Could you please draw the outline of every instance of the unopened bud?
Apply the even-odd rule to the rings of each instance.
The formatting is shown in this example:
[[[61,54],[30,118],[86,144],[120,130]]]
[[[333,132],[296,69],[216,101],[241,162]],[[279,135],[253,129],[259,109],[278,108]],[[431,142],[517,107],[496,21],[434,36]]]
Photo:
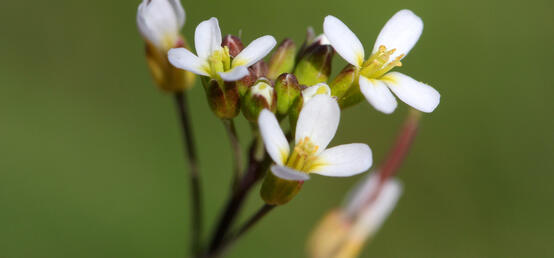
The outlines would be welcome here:
[[[295,62],[296,46],[291,39],[285,39],[279,46],[272,56],[269,63],[269,70],[267,75],[269,79],[274,80],[280,75],[284,73],[289,73],[293,70]]]
[[[240,99],[237,87],[236,88],[235,82],[222,82],[222,84],[216,80],[207,78],[203,80],[204,86],[208,100],[210,106],[215,115],[222,119],[231,119],[237,116],[240,110],[240,105],[239,101]]]
[[[341,209],[336,209],[330,211],[319,223],[309,238],[307,245],[307,251],[310,258],[334,258],[337,251],[341,249],[353,224],[348,221]]]
[[[304,55],[306,51],[306,50],[313,42],[316,36],[315,33],[314,29],[312,27],[308,27],[306,31],[306,35],[305,40],[301,46],[296,57],[296,60],[300,60]]]
[[[256,63],[251,66],[252,70],[251,70],[256,78],[256,79],[263,78],[267,78],[268,70],[268,66],[266,62],[262,60]]]
[[[359,73],[358,69],[351,65],[347,65],[335,78],[330,84],[332,95],[336,97],[339,104],[342,108],[350,106],[356,104],[363,99],[363,97],[359,89],[358,83]]]
[[[195,75],[191,72],[179,69],[170,64],[167,57],[167,54],[151,43],[147,41],[145,48],[145,53],[149,69],[157,86],[163,91],[172,93],[189,89],[194,85]],[[187,47],[183,38],[177,42],[176,47]]]
[[[287,203],[295,197],[300,191],[305,180],[309,179],[309,175],[278,165],[271,166],[271,171],[267,173],[261,188],[260,193],[263,200],[270,205],[282,205]]]
[[[242,110],[245,117],[250,121],[256,123],[260,112],[264,109],[267,109],[275,113],[276,105],[276,95],[274,90],[269,81],[265,80],[259,80],[255,85],[249,88],[246,94],[243,99],[242,106]]]
[[[317,95],[324,95],[331,96],[331,91],[328,85],[324,83],[319,83],[315,85],[307,88],[302,91],[302,95],[303,97],[304,103],[306,103],[310,100]]]
[[[282,117],[286,116],[289,112],[291,108],[300,96],[301,92],[300,87],[296,78],[293,74],[282,74],[275,80],[275,90],[277,98],[277,114]]]
[[[222,46],[224,47],[228,47],[230,56],[234,58],[235,57],[244,49],[244,46],[241,40],[237,37],[233,35],[226,35],[222,42]]]
[[[334,49],[329,45],[314,44],[306,50],[306,54],[300,59],[294,72],[300,84],[309,85],[314,85],[322,82],[326,82],[331,72],[332,59],[334,55]]]

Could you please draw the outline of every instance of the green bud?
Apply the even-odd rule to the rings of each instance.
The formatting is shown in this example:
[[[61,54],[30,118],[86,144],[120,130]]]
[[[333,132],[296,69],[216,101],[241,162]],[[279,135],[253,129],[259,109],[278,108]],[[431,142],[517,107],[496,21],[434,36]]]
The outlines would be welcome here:
[[[255,72],[252,67],[248,68],[250,74],[235,82],[237,87],[238,92],[240,97],[243,98],[250,87],[254,85],[258,77],[255,74],[256,70]]]
[[[261,187],[260,194],[262,198],[267,204],[272,205],[281,205],[285,204],[294,198],[298,193],[300,191],[304,181],[292,181],[283,179],[276,176],[271,172],[268,172]]]
[[[351,65],[347,65],[335,78],[329,85],[332,92],[332,96],[336,97],[339,103],[339,105],[349,90],[350,91],[353,85],[356,84],[359,76],[359,72],[357,68]]]
[[[267,109],[275,113],[276,105],[276,95],[274,90],[269,81],[263,79],[258,81],[255,85],[249,88],[246,94],[243,99],[242,104],[242,110],[245,117],[251,122],[256,123],[260,112],[264,109]]]
[[[208,78],[203,78],[203,82],[206,93],[208,100],[210,106],[215,115],[222,119],[231,119],[237,116],[240,110],[239,93],[235,82],[224,82],[223,81],[221,85],[217,80],[211,80]]]
[[[295,58],[296,46],[291,39],[285,39],[279,46],[272,56],[270,60],[269,65],[268,78],[272,80],[276,79],[280,75],[284,73],[289,73],[293,70],[295,62]]]
[[[300,87],[296,78],[293,74],[284,73],[277,78],[275,82],[275,90],[277,98],[277,114],[281,117],[286,116],[289,112],[291,108],[299,97],[301,93]]]
[[[318,83],[325,82],[327,81],[331,72],[331,67],[332,59],[334,55],[334,51],[331,45],[322,45],[317,42],[311,45],[306,51],[305,55],[300,59],[294,72],[300,84],[309,85],[314,85]]]

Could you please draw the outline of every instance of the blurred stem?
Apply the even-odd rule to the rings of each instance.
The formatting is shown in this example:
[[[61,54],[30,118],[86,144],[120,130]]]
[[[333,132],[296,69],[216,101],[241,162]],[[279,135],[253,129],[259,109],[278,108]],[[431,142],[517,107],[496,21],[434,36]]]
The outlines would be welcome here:
[[[233,162],[234,166],[233,173],[233,180],[232,184],[233,192],[236,191],[239,185],[239,179],[241,175],[241,172],[243,168],[241,149],[234,121],[235,120],[229,119],[222,120],[226,130],[230,142],[233,155]]]
[[[237,232],[231,237],[222,243],[218,249],[213,252],[212,257],[216,257],[223,253],[227,249],[236,241],[247,232],[271,211],[277,206],[265,204],[249,219],[248,219],[246,223],[241,226]]]
[[[397,173],[398,169],[404,160],[417,134],[419,127],[419,123],[421,116],[421,112],[411,109],[401,130],[396,140],[395,144],[393,148],[389,153],[386,160],[383,164],[380,169],[380,182],[383,182]]]
[[[201,248],[200,243],[202,227],[202,201],[201,190],[198,166],[197,152],[192,130],[191,123],[188,111],[188,101],[186,93],[182,91],[175,93],[176,104],[181,122],[183,137],[183,143],[186,150],[186,158],[188,162],[191,189],[192,207],[192,220],[191,225],[192,229],[191,245],[194,256],[199,256]]]
[[[263,157],[259,157],[260,152],[259,147],[263,148],[263,144],[260,143],[261,140],[259,136],[251,143],[249,154],[249,165],[244,175],[241,180],[237,189],[233,194],[227,203],[218,223],[211,240],[209,248],[207,252],[207,257],[212,256],[222,243],[225,238],[227,233],[232,225],[238,214],[247,195],[254,185],[263,177],[264,173],[269,167],[271,160],[265,151],[263,153]]]

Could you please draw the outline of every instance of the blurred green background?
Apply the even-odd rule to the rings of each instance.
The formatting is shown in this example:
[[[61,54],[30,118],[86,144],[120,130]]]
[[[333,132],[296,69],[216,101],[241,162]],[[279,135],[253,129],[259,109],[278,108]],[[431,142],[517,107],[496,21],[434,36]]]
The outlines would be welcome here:
[[[554,3],[550,0],[508,1],[361,1],[301,1],[287,0],[275,1],[236,0],[232,1],[186,1],[187,23],[184,33],[191,40],[196,24],[212,16],[219,17],[223,32],[236,34],[241,30],[246,43],[263,34],[273,34],[278,40],[290,36],[300,45],[308,25],[320,32],[324,16],[330,14],[340,17],[360,38],[369,52],[381,27],[398,9],[409,8],[424,19],[425,28],[421,39],[399,70],[434,86],[443,95],[437,111],[424,117],[420,134],[399,176],[405,185],[405,192],[398,206],[375,239],[365,249],[363,257],[554,257],[554,186],[554,124],[553,117]],[[148,73],[143,54],[143,44],[135,25],[136,9],[140,1],[3,1],[0,13],[0,86],[0,258],[40,257],[185,257],[189,232],[189,191],[173,99],[157,91]],[[314,176],[292,203],[276,210],[232,249],[230,257],[303,257],[306,236],[326,210],[339,204],[345,193],[362,176],[340,179]],[[198,139],[205,193],[206,225],[210,230],[228,194],[231,158],[222,126],[208,109],[202,88],[198,85],[191,91],[194,127]],[[333,143],[364,142],[372,146],[376,165],[386,154],[407,111],[404,104],[391,116],[378,113],[365,102],[344,112],[338,134]],[[256,191],[249,200],[244,217],[262,205]],[[245,133],[249,126],[240,118],[239,128]],[[341,69],[345,62],[337,58],[334,69]]]

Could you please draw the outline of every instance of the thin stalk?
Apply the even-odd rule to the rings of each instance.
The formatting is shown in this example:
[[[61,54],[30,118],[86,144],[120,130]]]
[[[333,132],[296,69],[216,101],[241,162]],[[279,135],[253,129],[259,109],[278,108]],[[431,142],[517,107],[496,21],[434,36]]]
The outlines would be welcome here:
[[[246,196],[255,184],[261,179],[271,163],[271,160],[268,155],[264,152],[261,158],[258,157],[260,152],[259,149],[262,145],[258,142],[262,140],[258,137],[251,145],[249,155],[249,165],[246,172],[242,178],[237,189],[233,194],[227,203],[211,239],[208,254],[209,254],[218,249],[221,244],[224,240],[228,231],[233,224],[242,206]]]
[[[260,209],[241,226],[233,236],[227,239],[221,244],[219,248],[212,253],[212,257],[217,257],[227,249],[241,237],[246,233],[263,218],[271,211],[277,206],[273,206],[275,205],[264,204]]]
[[[183,138],[183,143],[186,150],[186,160],[188,161],[192,203],[191,240],[191,249],[195,257],[201,253],[201,243],[200,243],[202,228],[202,201],[197,154],[195,142],[193,135],[190,118],[188,112],[188,107],[187,96],[185,92],[177,92],[175,95],[176,105],[181,123]]]
[[[226,130],[231,146],[233,157],[233,162],[234,166],[233,173],[233,179],[232,183],[233,191],[236,191],[239,185],[239,180],[241,175],[241,171],[243,170],[242,153],[235,125],[234,120],[229,120],[226,119],[222,120]]]

